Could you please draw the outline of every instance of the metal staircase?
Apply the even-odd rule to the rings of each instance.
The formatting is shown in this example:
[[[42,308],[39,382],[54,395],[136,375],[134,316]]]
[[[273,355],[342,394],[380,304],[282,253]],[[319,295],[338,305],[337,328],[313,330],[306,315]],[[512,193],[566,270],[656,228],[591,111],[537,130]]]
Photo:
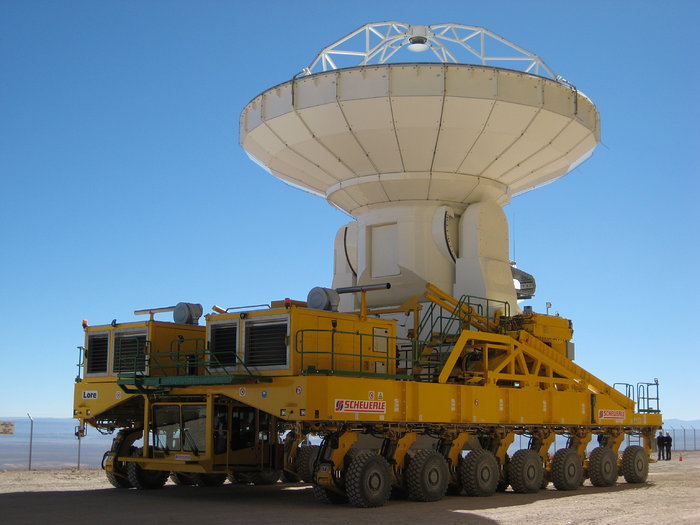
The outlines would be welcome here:
[[[472,328],[482,332],[494,333],[500,330],[498,318],[502,315],[509,315],[510,311],[508,303],[473,296],[465,295],[458,300],[428,282],[425,297],[431,302],[419,325],[418,333],[414,335],[418,342],[412,370],[414,379],[425,382],[438,382],[439,376],[461,335],[464,330]],[[496,312],[492,318],[487,313],[491,311]]]

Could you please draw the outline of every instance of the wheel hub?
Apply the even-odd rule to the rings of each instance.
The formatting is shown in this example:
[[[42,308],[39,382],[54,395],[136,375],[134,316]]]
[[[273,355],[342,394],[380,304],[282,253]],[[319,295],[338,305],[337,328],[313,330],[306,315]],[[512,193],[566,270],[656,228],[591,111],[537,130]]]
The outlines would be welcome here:
[[[382,484],[381,477],[377,472],[372,472],[368,478],[367,484],[369,489],[373,491],[376,491],[380,489]]]
[[[431,469],[428,473],[427,480],[429,484],[433,486],[439,483],[440,479],[440,476],[436,469]]]

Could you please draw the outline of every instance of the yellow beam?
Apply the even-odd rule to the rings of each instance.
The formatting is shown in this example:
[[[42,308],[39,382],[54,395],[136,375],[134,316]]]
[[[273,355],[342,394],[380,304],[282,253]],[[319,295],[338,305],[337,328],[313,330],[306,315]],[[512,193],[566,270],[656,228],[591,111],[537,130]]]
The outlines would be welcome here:
[[[462,331],[457,341],[452,349],[448,358],[444,364],[438,379],[438,383],[446,383],[455,366],[457,361],[461,354],[468,340],[470,335],[468,331]]]
[[[521,342],[542,355],[538,356],[534,353],[534,357],[538,357],[544,363],[548,364],[553,370],[566,371],[568,375],[572,375],[584,381],[598,393],[602,393],[609,396],[613,401],[627,409],[633,409],[635,402],[624,395],[612,387],[574,363],[564,356],[559,354],[535,337],[524,331],[520,331],[517,338]]]

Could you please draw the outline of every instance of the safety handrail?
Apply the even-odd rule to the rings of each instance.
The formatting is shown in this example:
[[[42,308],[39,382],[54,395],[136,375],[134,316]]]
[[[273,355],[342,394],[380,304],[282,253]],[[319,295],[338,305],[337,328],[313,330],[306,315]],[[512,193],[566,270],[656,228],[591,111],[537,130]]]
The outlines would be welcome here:
[[[205,375],[232,375],[224,373],[214,373],[212,369],[220,368],[224,370],[232,365],[223,364],[213,352],[206,346],[206,342],[201,338],[193,338],[187,339],[179,338],[171,341],[169,351],[165,352],[152,349],[151,341],[147,340],[143,348],[138,349],[136,354],[123,359],[118,378],[123,379],[138,377],[154,377],[156,372],[160,372],[162,377],[198,375],[200,370]],[[241,365],[248,376],[255,377],[255,375],[240,357],[236,355],[236,366]],[[195,348],[183,349],[182,345],[187,342],[195,342]],[[124,367],[123,362],[131,362],[133,367]],[[193,366],[198,370],[196,374],[189,373]],[[143,370],[138,369],[141,362],[145,363]],[[124,368],[133,368],[133,370],[124,370]],[[182,369],[186,373],[179,373]]]
[[[619,391],[624,393],[625,396],[633,400],[636,400],[635,394],[635,390],[633,385],[628,383],[617,382],[613,384],[613,388]],[[620,387],[624,387],[624,392]]]
[[[473,327],[480,331],[491,332],[498,332],[501,326],[500,317],[510,317],[510,304],[506,301],[495,300],[477,296],[463,295],[459,300],[430,283],[426,283],[425,298],[432,302],[462,321],[465,325]],[[489,312],[494,309],[494,314],[491,318]],[[486,313],[482,312],[484,304],[486,308]]]
[[[78,372],[75,379],[76,383],[81,381],[84,375],[85,359],[86,350],[84,346],[80,345],[82,346],[77,346],[78,352],[79,350],[78,362],[76,366],[78,367]]]
[[[390,368],[388,364],[392,363],[396,365],[405,358],[391,355],[392,350],[397,348],[399,342],[408,342],[415,348],[415,340],[411,339],[372,333],[364,333],[357,331],[347,331],[332,329],[299,329],[295,335],[295,352],[300,355],[300,365],[302,372],[308,371],[305,365],[305,356],[316,355],[330,355],[330,369],[316,369],[314,365],[315,373],[324,373],[335,374],[344,372],[370,376],[393,376],[403,378],[410,378],[410,375],[362,371],[362,361],[366,356],[385,363],[387,372]],[[353,344],[353,348],[360,347],[358,352],[338,351],[336,347],[336,336],[348,336],[357,338],[357,342]],[[330,347],[319,348],[318,338],[313,349],[305,348],[305,344],[309,346],[315,343],[307,341],[312,334],[330,334]],[[385,340],[386,352],[364,351],[367,337],[372,341],[379,339]],[[351,357],[358,365],[357,369],[348,369],[338,366],[336,362],[336,357]]]
[[[653,383],[641,382],[637,384],[637,389],[638,413],[660,413],[659,399],[658,382]],[[656,391],[654,397],[650,391],[653,387]]]
[[[426,291],[424,295],[431,303],[418,328],[418,333],[413,335],[418,338],[416,347],[420,349],[414,357],[414,365],[420,369],[433,367],[439,370],[449,356],[459,335],[463,329],[473,328],[482,332],[501,333],[502,317],[510,317],[510,304],[505,301],[501,301],[475,296],[463,295],[458,300],[431,283],[426,283]],[[493,316],[488,315],[493,309]]]

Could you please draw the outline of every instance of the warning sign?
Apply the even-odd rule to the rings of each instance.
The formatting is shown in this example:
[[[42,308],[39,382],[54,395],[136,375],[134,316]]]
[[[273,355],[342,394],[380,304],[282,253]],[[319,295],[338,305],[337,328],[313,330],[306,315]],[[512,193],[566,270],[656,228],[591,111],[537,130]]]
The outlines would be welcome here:
[[[12,421],[0,421],[0,435],[14,435],[14,422]]]

